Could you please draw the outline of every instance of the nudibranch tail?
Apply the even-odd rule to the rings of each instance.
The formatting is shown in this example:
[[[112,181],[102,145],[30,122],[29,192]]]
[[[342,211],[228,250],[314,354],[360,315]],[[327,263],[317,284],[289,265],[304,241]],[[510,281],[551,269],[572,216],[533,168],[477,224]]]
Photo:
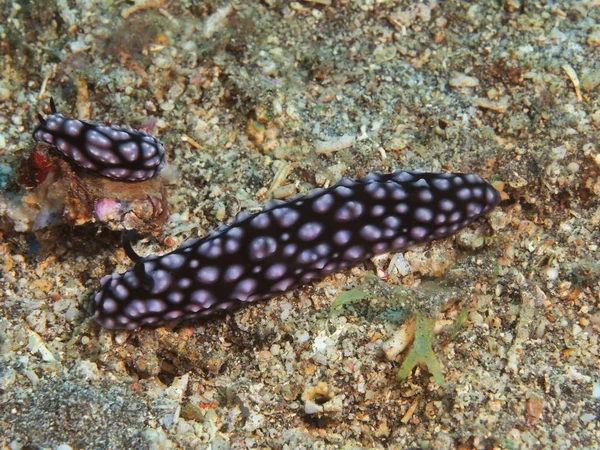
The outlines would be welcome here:
[[[144,131],[118,127],[113,125],[107,126],[76,119],[67,118],[61,114],[57,113],[53,98],[50,103],[52,113],[46,118],[38,114],[39,122],[33,133],[34,139],[56,147],[59,152],[74,164],[104,177],[119,181],[133,182],[142,181],[152,178],[158,174],[165,164],[165,152],[162,143],[156,138]]]
[[[377,254],[402,250],[413,245],[448,236],[493,210],[500,200],[499,192],[477,175],[450,173],[426,173],[397,171],[390,174],[373,173],[358,181],[346,179],[327,189],[317,189],[304,196],[285,202],[272,201],[260,212],[250,215],[240,213],[231,225],[220,227],[203,238],[188,240],[179,248],[165,255],[137,258],[134,267],[122,274],[116,274],[103,278],[100,289],[94,299],[94,320],[108,329],[134,329],[144,325],[156,325],[177,319],[192,319],[206,317],[221,311],[229,311],[249,303],[269,298],[301,285],[355,265]]]

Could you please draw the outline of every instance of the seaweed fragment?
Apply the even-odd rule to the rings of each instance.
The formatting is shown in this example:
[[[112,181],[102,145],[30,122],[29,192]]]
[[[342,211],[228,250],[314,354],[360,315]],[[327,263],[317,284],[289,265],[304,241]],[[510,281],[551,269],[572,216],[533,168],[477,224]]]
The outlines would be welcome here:
[[[438,385],[445,386],[439,359],[433,350],[434,330],[438,312],[455,300],[462,306],[455,322],[448,332],[448,339],[454,339],[460,328],[467,319],[470,310],[469,301],[474,295],[476,284],[484,278],[497,276],[497,267],[492,258],[468,257],[459,261],[440,278],[424,282],[418,288],[390,285],[373,274],[364,275],[364,280],[360,285],[339,295],[332,304],[332,309],[340,310],[369,298],[381,300],[386,304],[386,309],[378,315],[379,319],[401,325],[413,320],[415,324],[403,333],[403,344],[392,344],[386,354],[390,360],[395,360],[396,356],[406,350],[404,344],[410,343],[410,347],[397,373],[397,379],[401,381],[407,378],[416,365],[420,364],[427,368]],[[368,320],[372,315],[368,312],[360,314]]]
[[[441,365],[439,360],[433,349],[434,329],[436,321],[434,317],[428,317],[420,313],[416,313],[416,326],[413,344],[401,365],[397,373],[397,379],[401,381],[405,380],[416,365],[421,364],[427,367],[429,371],[438,385],[444,386],[445,382],[441,370]]]

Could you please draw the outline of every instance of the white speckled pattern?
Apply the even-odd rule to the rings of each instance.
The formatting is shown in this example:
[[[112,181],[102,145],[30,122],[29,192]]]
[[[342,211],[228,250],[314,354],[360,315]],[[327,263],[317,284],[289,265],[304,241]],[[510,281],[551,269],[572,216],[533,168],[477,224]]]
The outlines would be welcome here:
[[[499,201],[499,192],[477,175],[396,171],[391,174],[373,173],[358,181],[345,179],[327,189],[320,189],[288,202],[273,202],[261,212],[251,215],[241,213],[230,226],[221,227],[200,240],[191,240],[167,255],[142,258],[126,274],[106,276],[94,300],[94,319],[102,326],[112,329],[134,329],[144,325],[156,325],[172,319],[191,319],[205,317],[222,310],[232,310],[246,303],[269,298],[293,287],[349,267],[380,253],[401,250],[413,245],[452,234],[495,208]]]

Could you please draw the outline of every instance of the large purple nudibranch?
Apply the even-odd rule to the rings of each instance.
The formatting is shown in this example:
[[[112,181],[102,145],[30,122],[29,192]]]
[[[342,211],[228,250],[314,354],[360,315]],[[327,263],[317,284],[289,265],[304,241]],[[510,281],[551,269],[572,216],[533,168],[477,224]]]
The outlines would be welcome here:
[[[55,146],[59,152],[76,165],[107,178],[119,181],[132,182],[142,181],[152,178],[158,174],[165,164],[165,152],[163,146],[159,140],[144,131],[92,123],[76,119],[69,119],[56,112],[56,107],[51,99],[52,114],[46,118],[38,116],[40,122],[36,127],[33,134],[34,139]]]
[[[261,212],[250,215],[240,212],[231,225],[221,227],[201,239],[190,239],[173,252],[164,255],[138,258],[133,268],[124,273],[104,277],[94,300],[94,319],[102,326],[112,329],[135,329],[144,325],[157,325],[177,319],[192,319],[206,317],[221,311],[230,311],[243,305],[272,297],[300,285],[355,265],[377,254],[405,249],[409,246],[448,236],[493,210],[500,200],[499,192],[477,175],[450,173],[427,173],[396,171],[391,174],[373,173],[358,181],[346,179],[327,189],[317,189],[304,196],[287,201],[270,201]]]

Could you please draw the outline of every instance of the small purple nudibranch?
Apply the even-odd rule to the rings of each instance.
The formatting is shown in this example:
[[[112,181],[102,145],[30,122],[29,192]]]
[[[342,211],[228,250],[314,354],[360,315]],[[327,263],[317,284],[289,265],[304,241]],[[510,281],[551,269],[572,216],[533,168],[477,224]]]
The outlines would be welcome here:
[[[174,320],[202,318],[221,311],[230,311],[243,305],[272,297],[300,285],[355,265],[377,254],[402,250],[410,246],[451,235],[494,209],[500,199],[498,191],[477,175],[452,173],[428,173],[396,171],[390,174],[372,173],[358,181],[344,179],[328,189],[318,189],[289,201],[270,201],[262,211],[255,214],[239,213],[231,225],[222,226],[201,239],[190,239],[173,252],[160,256],[138,257],[134,254],[135,266],[124,273],[104,277],[94,300],[94,319],[102,326],[111,329],[135,329],[144,325],[157,325]]]
[[[59,152],[73,163],[98,175],[118,181],[133,182],[143,181],[152,178],[158,174],[165,164],[165,152],[163,146],[159,140],[144,131],[92,123],[76,119],[69,119],[56,112],[55,104],[52,99],[50,103],[52,112],[47,118],[38,115],[39,123],[36,127],[33,134],[34,139],[55,146]]]

